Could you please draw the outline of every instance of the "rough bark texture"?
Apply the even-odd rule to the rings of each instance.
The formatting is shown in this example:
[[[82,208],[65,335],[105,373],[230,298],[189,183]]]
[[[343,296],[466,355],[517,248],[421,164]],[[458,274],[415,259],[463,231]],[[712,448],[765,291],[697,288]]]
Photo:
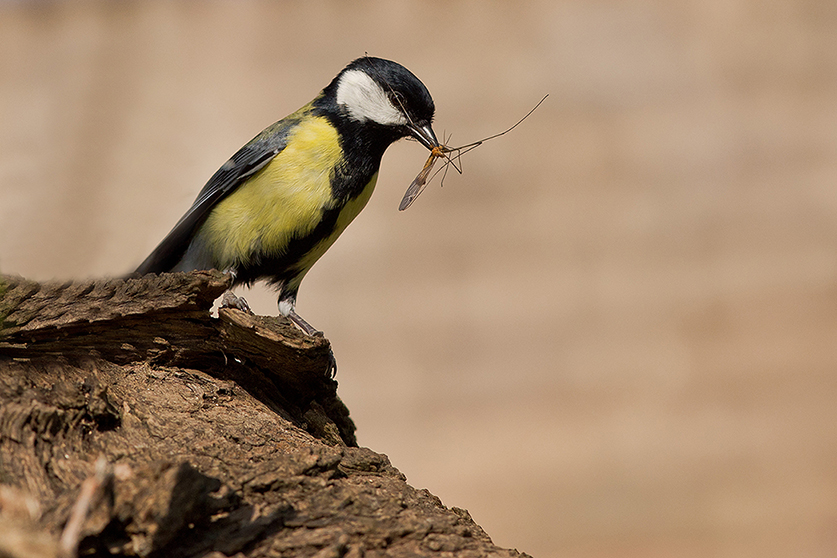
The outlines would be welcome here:
[[[286,321],[222,309],[216,319],[209,315],[211,304],[229,285],[220,273],[198,272],[135,279],[43,284],[0,275],[0,558],[72,556],[225,556],[517,556],[518,552],[497,548],[464,509],[447,509],[432,493],[410,487],[385,456],[356,445],[353,422],[336,393],[337,383],[327,375],[331,350],[327,339],[304,337]]]

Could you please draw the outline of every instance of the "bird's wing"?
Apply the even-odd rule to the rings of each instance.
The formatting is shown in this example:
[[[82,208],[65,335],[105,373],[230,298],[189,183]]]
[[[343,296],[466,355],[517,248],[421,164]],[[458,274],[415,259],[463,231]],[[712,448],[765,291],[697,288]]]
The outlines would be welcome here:
[[[216,205],[223,199],[266,165],[285,148],[290,130],[298,123],[300,119],[289,117],[278,122],[266,129],[238,151],[213,175],[201,191],[192,206],[178,222],[172,230],[136,270],[134,274],[159,273],[169,271],[180,261],[187,249],[196,231]]]

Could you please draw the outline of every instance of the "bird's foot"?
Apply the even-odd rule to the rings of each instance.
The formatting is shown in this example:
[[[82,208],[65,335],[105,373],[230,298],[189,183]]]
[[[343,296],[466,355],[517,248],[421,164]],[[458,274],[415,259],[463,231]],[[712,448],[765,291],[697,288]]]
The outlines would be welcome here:
[[[329,379],[334,379],[336,375],[337,371],[337,364],[336,359],[333,352],[329,346],[329,353],[328,355],[329,361],[325,372]]]
[[[237,297],[231,290],[226,290],[222,296],[220,308],[234,308],[242,311],[253,316],[253,313],[244,297]]]
[[[287,317],[291,320],[292,323],[306,334],[312,337],[324,337],[324,333],[312,326],[292,309],[291,309]],[[327,376],[333,379],[337,372],[337,364],[336,359],[331,348],[329,346],[329,362],[326,371]]]

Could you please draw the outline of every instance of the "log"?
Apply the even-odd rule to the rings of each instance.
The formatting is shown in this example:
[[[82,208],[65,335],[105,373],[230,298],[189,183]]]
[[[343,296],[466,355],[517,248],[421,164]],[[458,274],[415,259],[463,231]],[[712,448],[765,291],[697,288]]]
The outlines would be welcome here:
[[[283,318],[255,316],[236,309],[220,309],[216,318],[210,313],[213,302],[230,286],[230,278],[216,271],[151,275],[139,278],[39,283],[12,276],[0,276],[0,558],[71,558],[76,556],[205,557],[521,556],[517,551],[497,548],[464,509],[448,508],[427,490],[414,489],[384,455],[357,446],[354,425],[330,375],[331,351],[327,338],[305,336]]]

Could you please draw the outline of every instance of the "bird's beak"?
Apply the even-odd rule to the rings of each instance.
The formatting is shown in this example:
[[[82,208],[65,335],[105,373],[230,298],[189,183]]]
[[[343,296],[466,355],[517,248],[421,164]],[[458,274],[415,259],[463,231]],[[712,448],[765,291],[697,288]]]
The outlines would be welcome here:
[[[412,136],[430,150],[440,145],[430,124],[422,125],[424,126],[412,125],[409,126],[410,132]]]

